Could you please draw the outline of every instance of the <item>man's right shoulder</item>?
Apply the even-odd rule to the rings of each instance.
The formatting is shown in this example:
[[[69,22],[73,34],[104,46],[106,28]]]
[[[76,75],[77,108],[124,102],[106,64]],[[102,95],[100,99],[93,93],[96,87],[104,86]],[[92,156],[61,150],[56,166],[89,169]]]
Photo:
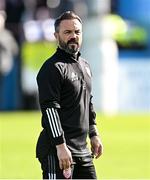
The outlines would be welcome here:
[[[52,55],[52,56],[45,60],[39,70],[39,72],[43,71],[43,70],[48,68],[49,66],[53,66],[57,60],[57,58],[55,54]]]
[[[45,73],[43,72],[48,72],[52,70],[52,71],[56,68],[60,70],[59,66],[60,67],[63,67],[64,66],[64,62],[59,56],[58,57],[56,53],[47,59],[45,61],[41,67],[37,75],[37,77],[41,74]]]

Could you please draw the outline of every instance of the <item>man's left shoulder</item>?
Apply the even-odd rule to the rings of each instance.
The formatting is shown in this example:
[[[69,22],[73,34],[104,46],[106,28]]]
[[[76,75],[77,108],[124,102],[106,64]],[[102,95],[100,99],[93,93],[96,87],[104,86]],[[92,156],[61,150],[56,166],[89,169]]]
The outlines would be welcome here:
[[[83,70],[84,68],[89,77],[92,77],[92,74],[90,66],[88,62],[83,58],[82,57],[80,61],[82,68],[83,66]]]
[[[80,60],[84,65],[89,66],[90,66],[87,60],[81,57],[80,56]]]

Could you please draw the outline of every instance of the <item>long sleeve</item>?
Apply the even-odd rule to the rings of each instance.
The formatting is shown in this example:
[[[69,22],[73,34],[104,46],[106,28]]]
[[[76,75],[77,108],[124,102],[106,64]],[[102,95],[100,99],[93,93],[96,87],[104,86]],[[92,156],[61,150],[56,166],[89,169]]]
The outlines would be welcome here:
[[[99,134],[98,133],[96,126],[96,114],[93,107],[92,99],[92,95],[91,95],[89,107],[89,136],[90,138]]]
[[[39,100],[42,113],[42,126],[46,129],[50,139],[55,145],[61,144],[64,142],[65,142],[63,129],[62,128],[58,111],[59,111],[60,107],[60,95],[62,83],[63,79],[61,74],[57,68],[53,63],[50,63],[46,62],[42,67],[37,77],[38,88],[39,92]]]

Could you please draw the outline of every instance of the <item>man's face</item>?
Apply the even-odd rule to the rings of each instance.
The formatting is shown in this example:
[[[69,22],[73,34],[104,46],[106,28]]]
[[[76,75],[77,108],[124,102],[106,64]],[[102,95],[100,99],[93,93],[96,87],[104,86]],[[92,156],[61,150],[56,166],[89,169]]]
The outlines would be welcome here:
[[[57,40],[60,47],[61,48],[67,52],[67,53],[72,54],[76,54],[79,50],[81,46],[82,42],[82,24],[76,19],[73,19],[69,20],[65,20],[61,21],[58,32],[55,32],[55,36]]]

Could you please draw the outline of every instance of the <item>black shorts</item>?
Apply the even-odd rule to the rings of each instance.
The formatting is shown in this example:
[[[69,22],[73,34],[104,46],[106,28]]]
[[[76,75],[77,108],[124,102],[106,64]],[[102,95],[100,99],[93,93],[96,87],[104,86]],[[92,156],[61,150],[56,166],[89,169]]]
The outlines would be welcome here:
[[[71,175],[67,178],[70,179],[97,179],[96,174],[95,168],[93,162],[92,156],[87,156],[85,157],[74,157],[73,159],[73,163],[71,167]],[[43,179],[66,179],[63,174],[63,169],[62,171],[59,167],[59,162],[57,156],[58,155],[51,154],[46,157],[42,159],[39,159],[39,160],[41,164],[41,168],[43,172]]]

